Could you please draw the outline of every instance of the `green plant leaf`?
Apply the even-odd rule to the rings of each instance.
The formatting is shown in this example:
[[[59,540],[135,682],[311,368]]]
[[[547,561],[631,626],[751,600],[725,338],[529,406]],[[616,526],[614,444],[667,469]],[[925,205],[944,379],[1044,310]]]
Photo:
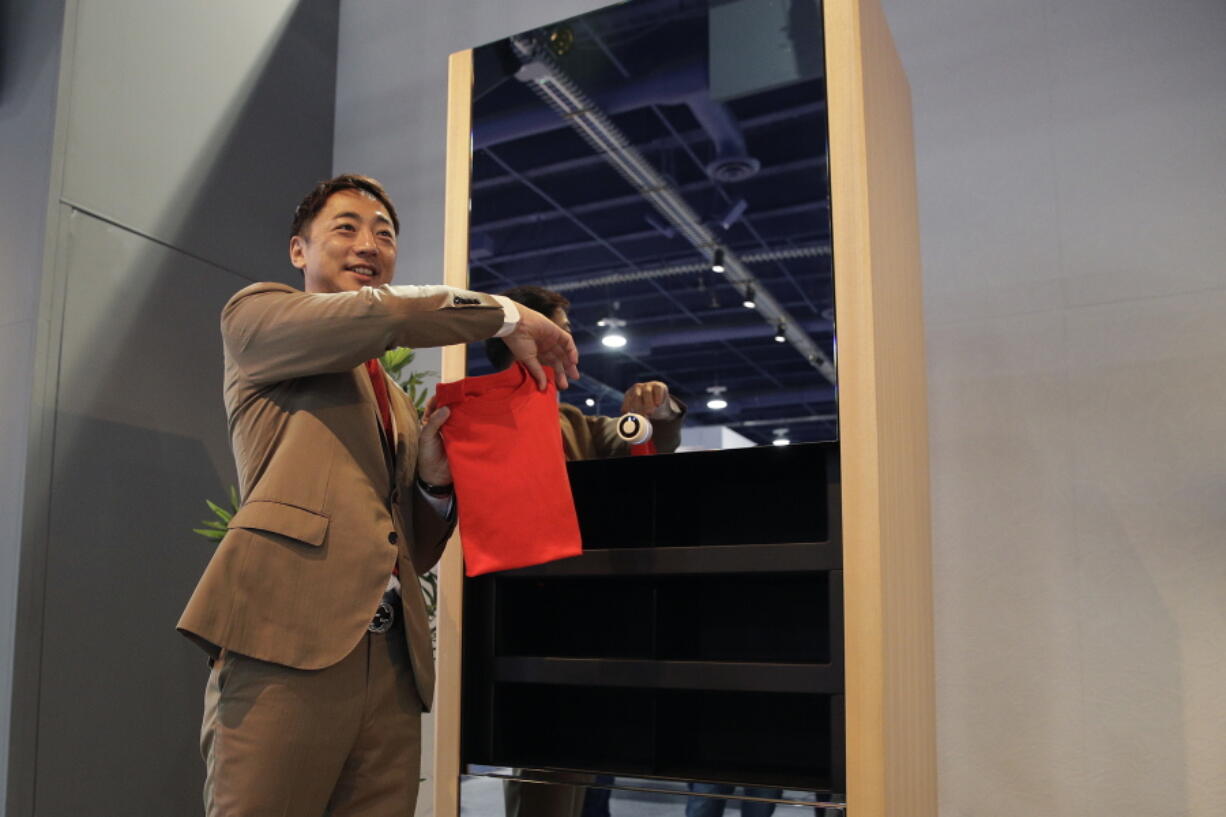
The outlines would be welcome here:
[[[213,529],[222,530],[226,530],[228,527],[226,523],[218,520],[202,520],[201,524]]]
[[[393,377],[397,376],[402,368],[412,361],[414,355],[414,351],[407,347],[399,347],[386,351],[380,358],[384,367]]]
[[[234,485],[230,485],[228,488],[228,493],[231,505],[235,512],[237,512],[239,505],[239,500],[237,491]]]
[[[210,540],[219,541],[224,537],[225,532],[220,530],[204,529],[196,528],[192,531]]]
[[[223,508],[210,500],[206,499],[206,503],[215,514],[224,521],[228,522],[233,518],[233,513]]]

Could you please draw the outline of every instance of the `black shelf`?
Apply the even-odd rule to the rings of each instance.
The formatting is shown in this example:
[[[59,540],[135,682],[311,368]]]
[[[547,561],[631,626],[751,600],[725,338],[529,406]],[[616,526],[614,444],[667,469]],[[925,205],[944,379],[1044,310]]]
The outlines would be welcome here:
[[[796,542],[827,542],[837,546],[841,539],[838,443],[815,443],[803,445],[572,462],[568,467],[585,550],[649,547],[664,548],[715,545],[755,545]]]
[[[581,462],[568,465],[585,547],[582,557],[470,579],[465,582],[462,757],[464,763],[744,783],[804,789],[844,790],[842,531],[837,443],[820,444]]]
[[[744,663],[701,661],[656,661],[650,660],[535,657],[510,656],[495,659],[494,683],[538,683],[567,686],[594,686],[709,691],[814,694],[836,694],[843,690],[843,676],[840,666],[829,664]]]
[[[493,687],[495,717],[479,743],[465,742],[466,763],[666,778],[716,781],[772,786],[787,789],[841,790],[845,779],[844,697],[786,693],[654,689],[505,683]]]
[[[647,547],[629,547],[606,549],[586,549],[581,556],[502,573],[505,578],[526,577],[599,576],[607,575],[737,573],[837,570],[841,563],[839,548],[831,542],[797,542],[776,544],[715,545],[665,548]]]
[[[504,578],[472,583],[486,602],[479,620],[490,628],[484,652],[492,656],[641,659],[683,661],[825,664],[838,661],[841,655],[842,619],[842,571],[727,574],[583,576]]]

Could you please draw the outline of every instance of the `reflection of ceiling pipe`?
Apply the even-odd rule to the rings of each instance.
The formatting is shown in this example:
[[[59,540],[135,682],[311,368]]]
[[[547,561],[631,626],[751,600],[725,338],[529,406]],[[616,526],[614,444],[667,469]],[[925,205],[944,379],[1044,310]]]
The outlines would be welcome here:
[[[818,115],[826,109],[825,102],[813,102],[788,107],[739,120],[738,124],[743,132],[769,127],[804,117]],[[536,179],[553,174],[582,171],[603,161],[599,155],[584,155],[536,166],[521,173],[526,177]],[[648,152],[676,147],[678,139],[685,145],[697,143],[702,137],[709,138],[700,128],[680,132],[675,136],[660,137],[642,145],[640,150]],[[477,192],[505,185],[518,183],[518,179],[509,174],[495,174],[472,182],[472,191]],[[826,165],[825,155],[801,160],[805,164]],[[773,165],[763,169],[762,174],[782,172],[788,165]],[[555,125],[557,115],[550,114]]]
[[[730,341],[769,337],[775,331],[760,321],[747,322],[741,321],[705,325],[699,327],[646,332],[637,328],[633,334],[634,348],[641,354],[644,349],[656,350],[663,348],[723,341]],[[818,334],[829,334],[834,331],[831,321],[815,318],[804,322],[802,326],[806,332]],[[599,342],[578,344],[580,356],[603,353]]]
[[[746,394],[739,392],[733,387],[729,387],[726,394],[729,404],[729,410],[741,413],[754,409],[805,404],[818,406],[836,402],[835,388],[829,384],[815,387],[771,390],[754,394]],[[699,410],[701,400],[695,400],[690,404]]]
[[[838,414],[821,414],[794,416],[781,418],[740,421],[731,421],[726,425],[742,427],[776,426],[780,424],[796,424],[812,422],[834,422],[838,420]]]
[[[605,88],[592,90],[592,96],[598,99],[603,112],[612,115],[653,105],[685,104],[716,147],[717,156],[707,167],[708,176],[717,181],[736,182],[752,176],[760,167],[758,160],[748,155],[744,136],[740,127],[725,105],[709,98],[707,68],[703,61],[695,61],[663,68],[636,82],[619,82]],[[502,112],[479,118],[473,124],[473,147],[479,149],[562,128],[552,110],[535,106]]]
[[[659,267],[590,275],[581,279],[547,282],[546,287],[560,293],[604,286],[701,272],[709,269],[710,262],[692,262]],[[806,246],[773,249],[743,253],[740,257],[741,263],[762,263],[830,255],[830,244],[819,244]]]
[[[726,231],[741,218],[747,208],[747,201],[743,197],[735,202],[724,217],[720,221],[722,228]]]
[[[707,174],[714,181],[728,183],[742,181],[753,176],[760,168],[760,161],[748,155],[744,137],[735,120],[725,105],[710,99],[704,87],[701,92],[688,96],[685,101],[694,117],[711,137],[716,146],[717,156],[706,167]]]
[[[707,83],[705,66],[699,61],[667,66],[635,82],[618,82],[593,91],[593,95],[599,97],[602,110],[609,114],[617,114],[655,104],[680,104],[694,94],[704,91]],[[509,141],[555,130],[562,126],[549,108],[533,106],[528,108],[519,108],[480,117],[473,122],[473,143],[474,149],[494,146]]]
[[[675,189],[633,146],[625,135],[557,65],[547,52],[538,50],[531,38],[521,35],[510,38],[513,49],[525,65],[515,75],[553,108],[645,198],[704,256],[710,260],[719,245],[718,240]],[[799,327],[791,315],[762,285],[733,252],[725,249],[728,280],[734,284],[754,285],[758,292],[758,313],[772,328],[779,323],[787,324],[789,342],[833,384],[837,378],[834,364]]]

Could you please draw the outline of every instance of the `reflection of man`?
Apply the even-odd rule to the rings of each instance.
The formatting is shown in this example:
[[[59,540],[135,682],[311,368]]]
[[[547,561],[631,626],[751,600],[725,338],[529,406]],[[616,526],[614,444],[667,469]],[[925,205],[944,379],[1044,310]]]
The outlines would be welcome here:
[[[521,772],[543,783],[504,782],[505,817],[577,817],[585,811],[585,796],[591,802],[587,808],[607,813],[608,789],[587,789],[583,784],[595,782],[593,775],[568,772]],[[631,445],[617,435],[617,418],[585,414],[571,404],[559,403],[559,416],[566,460],[576,460],[627,456]],[[685,407],[669,393],[668,386],[659,380],[633,384],[622,398],[621,413],[634,412],[649,417],[653,425],[653,439],[659,453],[671,453],[678,447]],[[570,302],[561,294],[538,286],[524,285],[507,290],[502,295],[548,317],[569,334],[571,329],[568,313]],[[506,345],[496,337],[486,341],[486,355],[498,371],[512,364],[512,357]]]
[[[617,435],[616,418],[596,415],[586,415],[576,407],[566,403],[559,403],[560,416],[565,453],[568,460],[603,458],[629,455],[630,445]],[[620,413],[634,412],[649,417],[653,425],[653,439],[659,453],[671,453],[678,447],[685,409],[681,402],[670,395],[666,384],[657,380],[633,384],[625,393]],[[568,314],[570,303],[562,294],[537,286],[518,286],[501,294],[548,317],[569,334],[571,330]],[[512,357],[505,344],[496,338],[486,341],[487,356],[496,369],[500,370],[511,364]]]
[[[431,703],[434,674],[426,611],[415,578],[437,562],[452,526],[450,470],[437,433],[449,410],[434,411],[421,429],[413,407],[374,360],[394,346],[428,347],[498,336],[544,388],[543,363],[576,377],[574,342],[550,320],[498,297],[440,286],[391,287],[397,253],[398,216],[380,184],[366,177],[342,176],[316,186],[296,210],[289,247],[291,262],[303,272],[305,293],[277,283],[254,284],[234,295],[221,313],[225,358],[225,405],[244,500],[184,612],[178,628],[208,651],[213,660],[206,691],[202,746],[207,768],[205,799],[207,815],[413,815],[418,786],[421,712]]]
[[[723,817],[727,801],[721,798],[692,796],[687,799],[685,810],[686,817]],[[775,809],[775,803],[752,800],[744,800],[740,802],[740,817],[771,817]],[[699,793],[731,795],[737,787],[733,784],[692,782],[687,785],[690,791]],[[748,786],[743,789],[745,797],[772,799],[779,799],[782,795],[782,789],[778,788],[757,787]]]

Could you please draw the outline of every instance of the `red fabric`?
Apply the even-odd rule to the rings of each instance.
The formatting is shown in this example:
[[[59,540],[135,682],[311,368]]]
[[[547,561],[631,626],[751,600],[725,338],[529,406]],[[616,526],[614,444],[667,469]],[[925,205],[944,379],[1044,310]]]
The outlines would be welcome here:
[[[377,401],[379,415],[385,434],[385,438],[389,443],[393,438],[390,408],[390,400],[382,367],[378,359],[369,359],[365,364],[367,372],[370,377]],[[393,567],[392,575],[399,577],[398,561]]]
[[[457,496],[462,547],[468,576],[544,563],[582,554],[582,544],[560,439],[556,390],[552,382],[543,393],[519,363],[502,372],[438,385],[436,392],[438,406],[450,406],[451,414],[442,429]]]
[[[379,359],[369,359],[365,365],[376,396],[380,418],[387,440],[391,441],[393,437],[389,398],[386,380]]]

